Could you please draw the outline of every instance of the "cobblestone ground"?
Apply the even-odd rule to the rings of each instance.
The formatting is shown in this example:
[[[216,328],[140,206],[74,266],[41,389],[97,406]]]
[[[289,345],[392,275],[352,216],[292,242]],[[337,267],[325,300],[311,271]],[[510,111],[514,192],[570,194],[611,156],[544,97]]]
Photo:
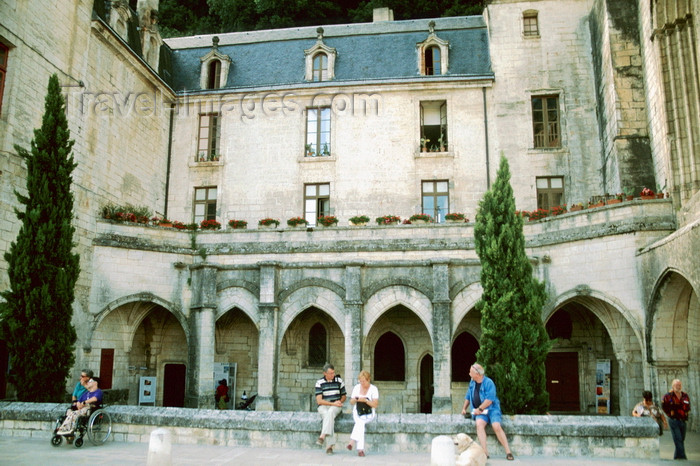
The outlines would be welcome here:
[[[339,450],[331,456],[316,448],[300,449],[254,448],[199,445],[172,445],[172,465],[299,465],[309,466],[316,465],[357,464],[389,466],[396,465],[430,465],[430,452],[414,453],[374,453],[368,450],[366,458],[358,458],[355,451]],[[101,446],[93,446],[88,442],[80,449],[64,444],[58,447],[50,446],[49,437],[17,438],[2,436],[0,440],[0,465],[74,465],[85,464],[114,465],[143,465],[147,462],[148,444],[111,442]],[[488,465],[542,464],[567,466],[590,465],[636,465],[672,464],[673,448],[670,432],[661,437],[660,460],[642,460],[602,458],[583,458],[559,457],[555,458],[539,456],[523,457],[517,456],[513,462],[493,457],[489,460]],[[700,465],[700,433],[689,433],[686,443],[689,461],[680,464]]]

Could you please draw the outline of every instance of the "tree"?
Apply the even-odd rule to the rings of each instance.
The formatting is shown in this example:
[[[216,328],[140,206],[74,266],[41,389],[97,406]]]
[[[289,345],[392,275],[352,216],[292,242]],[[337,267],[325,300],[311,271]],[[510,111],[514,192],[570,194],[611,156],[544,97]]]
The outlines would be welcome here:
[[[476,307],[482,312],[481,322],[482,334],[477,359],[485,368],[497,387],[503,411],[512,414],[543,414],[548,408],[548,395],[546,391],[545,360],[550,347],[549,339],[541,319],[541,312],[546,296],[544,284],[532,276],[532,267],[526,255],[522,216],[515,214],[515,202],[511,185],[509,166],[505,157],[501,157],[500,166],[493,188],[488,191],[480,202],[475,225],[475,245],[482,264],[481,279],[483,294]]]
[[[0,309],[0,320],[3,337],[7,340],[11,361],[10,381],[17,389],[18,398],[22,401],[63,401],[67,377],[74,361],[75,330],[71,323],[74,288],[79,272],[79,255],[72,253],[74,228],[71,223],[73,207],[73,196],[70,190],[75,165],[71,152],[74,141],[69,140],[70,135],[65,114],[65,103],[60,91],[58,77],[54,74],[49,80],[41,129],[35,129],[30,152],[15,144],[16,151],[27,163],[27,196],[15,191],[19,203],[24,205],[24,211],[14,209],[21,224],[19,234],[4,256],[8,263],[10,289],[1,293],[5,300]]]

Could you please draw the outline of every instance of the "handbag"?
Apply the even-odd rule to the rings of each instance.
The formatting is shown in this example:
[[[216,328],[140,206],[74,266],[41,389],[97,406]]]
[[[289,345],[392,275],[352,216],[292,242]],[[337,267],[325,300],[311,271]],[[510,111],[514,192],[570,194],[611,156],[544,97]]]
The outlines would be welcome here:
[[[367,415],[372,413],[372,409],[366,402],[362,402],[358,401],[356,404],[356,408],[358,416]]]

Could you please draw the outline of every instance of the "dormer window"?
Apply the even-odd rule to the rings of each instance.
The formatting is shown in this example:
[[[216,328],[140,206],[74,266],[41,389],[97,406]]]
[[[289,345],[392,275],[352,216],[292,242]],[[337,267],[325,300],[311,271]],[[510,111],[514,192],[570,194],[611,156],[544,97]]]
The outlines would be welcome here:
[[[523,14],[523,37],[535,38],[540,37],[539,31],[538,20],[538,11],[534,10],[526,10]]]
[[[324,81],[328,80],[328,58],[326,54],[321,52],[316,54],[313,58],[313,66],[312,81]]]
[[[312,47],[304,51],[305,55],[305,80],[317,82],[332,80],[335,78],[334,73],[334,65],[337,54],[336,49],[326,46],[323,42],[323,28],[319,27],[317,30],[317,43]]]
[[[448,58],[449,42],[441,39],[436,35],[434,29],[435,25],[434,21],[430,21],[429,26],[429,37],[424,41],[417,44],[417,48],[419,60],[419,70],[421,75],[428,76],[442,75],[447,73],[448,69]]]
[[[231,62],[230,57],[218,51],[218,45],[219,39],[216,35],[212,40],[212,50],[208,53],[200,58],[201,63],[200,86],[203,89],[216,89],[225,87],[228,79],[228,74]]]

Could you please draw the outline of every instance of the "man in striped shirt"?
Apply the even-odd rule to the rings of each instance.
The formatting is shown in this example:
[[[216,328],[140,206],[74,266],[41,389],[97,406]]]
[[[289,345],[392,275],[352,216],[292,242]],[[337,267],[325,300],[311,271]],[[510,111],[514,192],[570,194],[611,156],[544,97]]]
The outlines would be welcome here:
[[[324,376],[317,381],[315,385],[315,394],[319,413],[323,419],[322,430],[317,442],[318,445],[323,446],[327,438],[327,443],[326,454],[333,454],[333,448],[335,444],[334,422],[336,417],[342,410],[342,406],[346,399],[346,391],[344,383],[340,377],[335,375],[334,366],[327,363],[324,367]]]

